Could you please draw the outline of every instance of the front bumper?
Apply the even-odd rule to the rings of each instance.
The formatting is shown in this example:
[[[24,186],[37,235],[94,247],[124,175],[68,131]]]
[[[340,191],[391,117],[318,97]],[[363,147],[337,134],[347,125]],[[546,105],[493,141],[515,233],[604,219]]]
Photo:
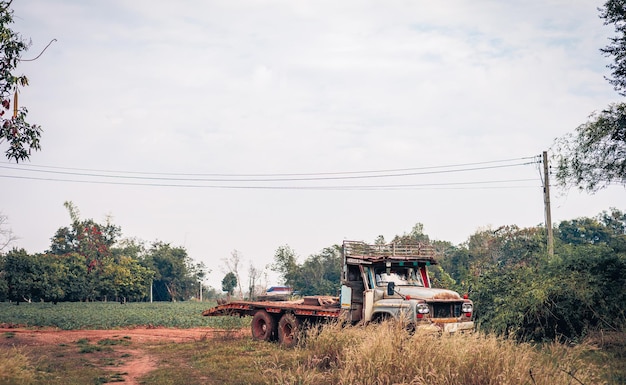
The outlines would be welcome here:
[[[426,331],[441,332],[449,334],[470,332],[474,332],[474,326],[475,326],[473,321],[467,321],[459,322],[455,320],[452,323],[449,319],[442,322],[435,319],[428,323],[421,323],[416,325],[416,329]]]

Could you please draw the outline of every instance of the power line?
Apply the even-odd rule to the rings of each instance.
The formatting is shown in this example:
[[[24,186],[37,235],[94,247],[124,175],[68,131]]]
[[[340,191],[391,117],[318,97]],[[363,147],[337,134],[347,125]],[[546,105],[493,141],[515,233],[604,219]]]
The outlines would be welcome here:
[[[200,188],[219,189],[253,189],[276,190],[385,190],[431,189],[492,189],[515,188],[535,188],[538,186],[485,186],[488,184],[537,181],[534,179],[497,180],[493,181],[463,182],[437,183],[412,184],[392,185],[362,185],[316,186],[278,186],[220,185],[203,185],[152,183],[124,182],[88,180],[78,180],[53,178],[31,177],[4,175],[0,175],[1,178],[62,182],[111,185],[162,187]]]
[[[172,181],[183,182],[287,182],[359,179],[386,178],[455,173],[521,166],[535,164],[537,160],[518,162],[522,160],[535,159],[535,157],[522,158],[485,162],[467,163],[463,164],[427,167],[381,170],[323,173],[273,174],[185,174],[163,173],[144,173],[132,171],[116,171],[80,169],[45,166],[33,166],[44,170],[13,166],[0,166],[0,168],[63,175],[68,175],[88,177],[111,178],[137,180]],[[518,163],[502,164],[479,167],[468,167],[479,165],[501,163],[516,161]],[[46,168],[61,170],[73,170],[86,172],[60,171],[45,170]],[[119,174],[146,175],[163,175],[159,177],[149,176],[132,176]],[[113,175],[101,174],[103,173],[118,173]],[[173,175],[177,177],[165,177],[165,175]],[[436,171],[417,171],[419,170],[438,170]],[[200,177],[202,178],[189,178],[189,176]],[[243,178],[245,176],[254,178]],[[445,168],[457,167],[452,169]]]
[[[99,172],[125,174],[154,175],[191,176],[226,177],[275,177],[298,176],[309,176],[332,175],[382,173],[399,172],[457,167],[462,167],[518,161],[537,160],[538,156],[517,158],[488,161],[432,166],[407,168],[371,170],[333,172],[297,173],[279,173],[237,174],[215,173],[172,173],[156,172],[132,171],[95,169],[64,167],[43,165],[29,164],[22,163],[18,165],[8,162],[0,162],[0,164],[10,165],[17,169],[18,168],[32,167],[62,170],[85,171],[90,173]]]

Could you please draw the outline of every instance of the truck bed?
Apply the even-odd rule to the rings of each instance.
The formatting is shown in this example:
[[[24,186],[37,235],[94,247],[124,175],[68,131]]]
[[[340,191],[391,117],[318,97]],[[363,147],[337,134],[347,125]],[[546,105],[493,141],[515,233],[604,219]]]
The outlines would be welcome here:
[[[277,314],[290,312],[297,316],[337,318],[340,314],[340,304],[337,297],[317,296],[305,298],[297,301],[233,301],[213,307],[202,312],[202,316],[223,316],[236,314],[240,316],[253,315],[258,310],[262,309],[271,314]]]

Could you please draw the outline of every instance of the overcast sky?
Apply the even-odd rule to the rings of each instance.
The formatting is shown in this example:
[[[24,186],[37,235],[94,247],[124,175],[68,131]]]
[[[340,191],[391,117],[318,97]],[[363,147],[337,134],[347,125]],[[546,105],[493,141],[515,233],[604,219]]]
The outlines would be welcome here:
[[[614,33],[598,16],[599,1],[565,0],[494,1],[290,1],[226,0],[220,1],[14,0],[15,30],[33,42],[24,59],[32,59],[53,39],[57,39],[38,60],[22,63],[17,71],[28,76],[31,86],[20,90],[20,103],[29,109],[29,122],[43,125],[42,149],[22,165],[0,161],[0,210],[19,239],[15,245],[33,253],[46,251],[56,230],[71,223],[63,202],[72,200],[83,216],[103,223],[108,215],[122,228],[123,236],[184,246],[192,258],[212,269],[207,282],[218,289],[224,274],[221,260],[237,249],[246,269],[250,263],[260,268],[271,262],[276,248],[289,244],[303,259],[345,239],[373,242],[379,234],[390,240],[421,222],[430,238],[461,244],[478,229],[504,225],[533,226],[544,223],[542,184],[536,156],[551,149],[556,138],[575,130],[592,113],[620,99],[605,79],[608,60],[599,51]],[[626,210],[625,188],[616,185],[594,195],[552,188],[553,222],[598,214],[612,207]]]

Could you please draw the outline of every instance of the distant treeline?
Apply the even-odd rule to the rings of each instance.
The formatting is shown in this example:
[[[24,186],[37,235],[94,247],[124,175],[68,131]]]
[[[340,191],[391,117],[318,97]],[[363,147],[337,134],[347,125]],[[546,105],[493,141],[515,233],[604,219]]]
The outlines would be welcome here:
[[[50,249],[41,254],[28,254],[25,250],[16,248],[0,256],[0,301],[10,300],[15,302],[46,301],[52,302],[71,301],[142,301],[151,297],[156,301],[172,301],[188,299],[199,294],[200,282],[206,273],[203,265],[193,263],[184,248],[173,247],[166,243],[156,242],[148,249],[140,242],[130,239],[118,240],[121,233],[120,228],[110,223],[100,224],[91,220],[81,220],[75,207],[68,201],[66,205],[72,218],[72,226],[59,228],[52,238]]]

